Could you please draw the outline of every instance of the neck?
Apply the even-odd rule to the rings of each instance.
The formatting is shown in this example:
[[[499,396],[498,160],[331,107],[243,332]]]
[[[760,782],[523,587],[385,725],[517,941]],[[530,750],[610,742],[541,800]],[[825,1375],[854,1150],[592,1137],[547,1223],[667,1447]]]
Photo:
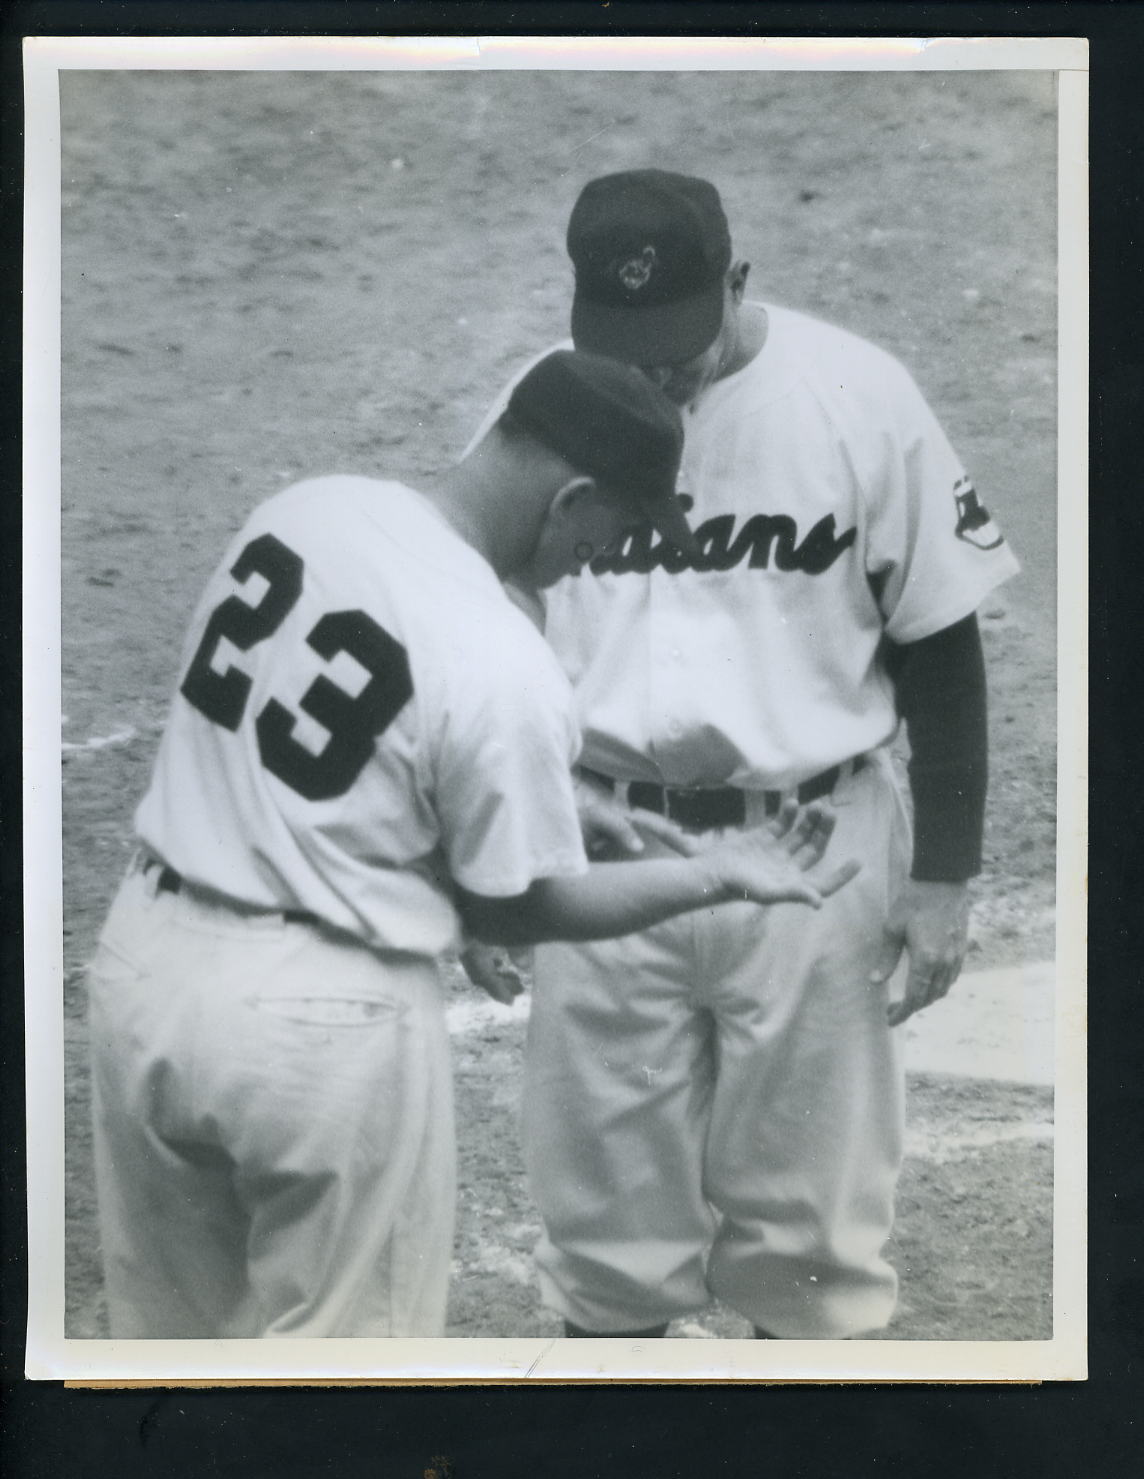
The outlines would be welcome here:
[[[526,519],[505,517],[505,484],[497,478],[492,468],[486,469],[478,456],[471,456],[462,463],[420,483],[419,489],[445,521],[490,565],[499,579],[503,580],[522,567],[531,553],[535,538]]]
[[[767,336],[768,322],[766,311],[761,305],[751,303],[740,305],[733,319],[733,326],[724,355],[720,359],[715,379],[720,380],[738,372],[753,360],[762,349]]]

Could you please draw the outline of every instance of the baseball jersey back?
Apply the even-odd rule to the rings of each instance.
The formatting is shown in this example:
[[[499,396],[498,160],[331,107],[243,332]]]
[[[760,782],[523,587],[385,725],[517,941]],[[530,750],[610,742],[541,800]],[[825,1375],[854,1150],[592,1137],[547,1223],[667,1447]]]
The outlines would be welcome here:
[[[230,547],[197,608],[187,638],[181,674],[150,786],[135,816],[140,839],[187,880],[257,909],[303,909],[377,947],[435,955],[457,939],[452,884],[495,898],[521,893],[538,877],[576,874],[587,868],[569,779],[579,740],[568,683],[539,634],[506,597],[492,570],[419,493],[398,483],[337,475],[296,484],[257,509]]]

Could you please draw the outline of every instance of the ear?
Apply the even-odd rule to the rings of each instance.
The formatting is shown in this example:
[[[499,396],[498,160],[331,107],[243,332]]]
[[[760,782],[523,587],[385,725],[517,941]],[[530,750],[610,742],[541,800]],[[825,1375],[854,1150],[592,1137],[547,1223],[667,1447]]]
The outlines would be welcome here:
[[[548,514],[549,519],[564,517],[575,513],[583,502],[595,494],[597,486],[596,482],[592,477],[585,475],[578,475],[563,483],[556,491],[549,503]]]
[[[742,303],[750,270],[750,263],[745,261],[734,261],[728,271],[727,282],[733,301],[737,304]]]

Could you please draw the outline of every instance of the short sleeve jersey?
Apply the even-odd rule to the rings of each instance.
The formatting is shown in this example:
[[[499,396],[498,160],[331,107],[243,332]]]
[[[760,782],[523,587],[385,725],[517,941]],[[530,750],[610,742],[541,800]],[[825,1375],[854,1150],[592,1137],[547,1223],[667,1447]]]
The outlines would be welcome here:
[[[419,494],[398,483],[340,476],[301,482],[259,507],[236,538],[209,584],[189,629],[180,679],[150,785],[135,817],[139,837],[184,878],[256,908],[305,910],[377,947],[433,955],[456,942],[453,884],[493,898],[520,894],[537,878],[581,873],[587,867],[569,777],[580,744],[569,685],[540,635],[508,599],[490,567]]]
[[[935,633],[973,612],[986,594],[1018,569],[1016,561],[911,377],[894,358],[858,337],[798,313],[767,304],[768,334],[762,350],[744,369],[717,382],[684,411],[685,444],[678,486],[702,552],[690,561],[645,532],[546,593],[545,633],[576,689],[585,763],[621,779],[654,779],[677,785],[730,784],[750,789],[787,787],[889,740],[898,726],[893,687],[879,657],[883,637],[906,644]]]

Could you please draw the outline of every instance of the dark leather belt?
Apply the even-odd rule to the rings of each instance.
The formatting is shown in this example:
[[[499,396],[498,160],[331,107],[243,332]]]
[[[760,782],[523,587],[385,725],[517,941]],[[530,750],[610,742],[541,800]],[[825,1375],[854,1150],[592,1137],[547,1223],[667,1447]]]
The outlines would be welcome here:
[[[178,894],[184,886],[184,880],[178,872],[166,865],[161,864],[155,859],[147,859],[143,865],[144,874],[157,865],[160,869],[155,891]],[[286,923],[301,924],[317,928],[321,923],[319,917],[306,911],[290,910],[268,911],[280,915]]]
[[[677,788],[644,781],[633,781],[627,784],[627,798],[630,805],[655,812],[694,830],[708,830],[722,827],[743,825],[746,819],[748,792],[732,787],[706,787]],[[796,790],[800,805],[830,795],[842,774],[842,766],[834,766],[801,783]],[[769,789],[763,793],[766,816],[776,815],[786,793]],[[581,773],[610,790],[615,790],[617,783],[614,779],[586,766],[579,766]],[[858,756],[850,763],[855,774],[864,767],[866,757]]]

